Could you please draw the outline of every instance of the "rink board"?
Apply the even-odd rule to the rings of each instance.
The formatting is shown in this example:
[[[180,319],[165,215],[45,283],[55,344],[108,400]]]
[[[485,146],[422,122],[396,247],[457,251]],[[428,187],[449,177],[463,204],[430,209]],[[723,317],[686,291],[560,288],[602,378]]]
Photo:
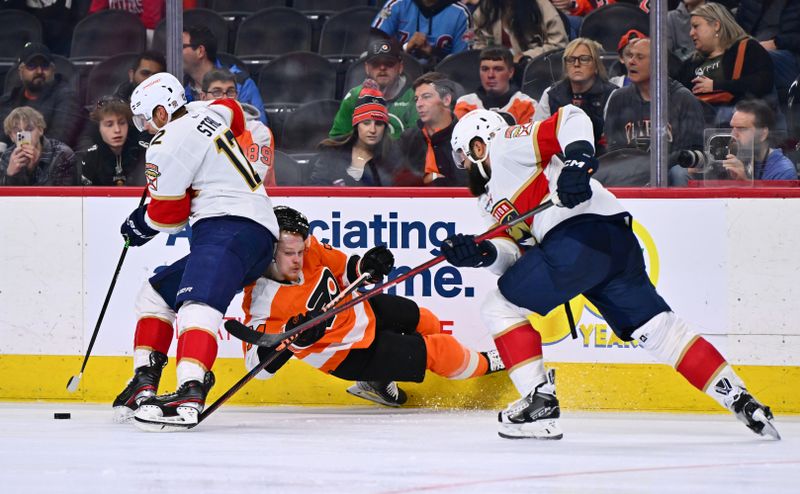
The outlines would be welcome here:
[[[132,302],[142,282],[156,269],[188,253],[188,234],[160,235],[146,246],[129,251],[79,393],[70,396],[63,390],[68,377],[77,373],[120,252],[119,223],[137,203],[137,190],[93,189],[86,197],[81,189],[38,191],[45,196],[27,196],[8,188],[0,191],[4,237],[0,258],[0,399],[109,401],[129,377],[133,319]],[[656,191],[624,191],[623,203],[635,217],[634,231],[640,240],[650,276],[673,309],[717,346],[745,376],[754,392],[780,412],[800,413],[800,385],[800,329],[797,322],[799,293],[796,281],[800,266],[795,246],[800,245],[800,199],[769,197],[719,197],[725,194],[696,192],[668,198]],[[569,340],[563,310],[533,322],[545,337],[545,358],[559,369],[559,388],[564,408],[624,410],[713,410],[715,404],[689,387],[668,368],[654,364],[641,348],[617,339],[594,308],[582,298],[571,302],[579,322],[579,339]],[[438,197],[430,192],[376,191],[369,197],[349,196],[360,191],[288,191],[285,198],[275,194],[275,203],[293,206],[308,214],[316,237],[346,251],[362,252],[375,243],[387,243],[397,258],[397,275],[437,255],[440,242],[453,232],[481,232],[487,227],[479,220],[475,200],[466,196]],[[484,350],[492,345],[480,321],[480,302],[497,279],[485,270],[458,269],[442,264],[392,290],[436,312],[447,330],[473,349]],[[352,404],[358,401],[343,392],[348,383],[324,376],[300,363],[292,364],[270,382],[253,382],[234,398],[236,403]],[[407,385],[413,405],[495,407],[515,396],[505,375],[454,383],[429,376],[423,385]],[[220,360],[215,367],[220,393],[242,375],[241,345],[220,328]],[[242,314],[238,295],[226,316],[239,319]],[[167,370],[164,386],[171,389],[174,372]]]

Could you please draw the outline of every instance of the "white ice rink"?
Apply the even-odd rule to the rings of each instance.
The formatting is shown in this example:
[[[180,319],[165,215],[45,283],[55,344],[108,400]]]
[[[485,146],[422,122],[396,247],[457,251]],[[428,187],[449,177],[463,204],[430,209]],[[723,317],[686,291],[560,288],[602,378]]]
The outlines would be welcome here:
[[[778,417],[777,426],[784,439],[778,443],[758,438],[730,415],[621,414],[565,413],[561,423],[566,435],[562,441],[505,440],[497,437],[493,411],[436,411],[416,409],[356,408],[255,408],[223,407],[192,431],[172,434],[143,432],[130,425],[112,424],[110,407],[78,404],[0,404],[0,493],[261,493],[397,493],[412,492],[471,493],[578,493],[587,492],[630,493],[800,493],[800,417]],[[72,420],[53,420],[53,412],[71,412]]]

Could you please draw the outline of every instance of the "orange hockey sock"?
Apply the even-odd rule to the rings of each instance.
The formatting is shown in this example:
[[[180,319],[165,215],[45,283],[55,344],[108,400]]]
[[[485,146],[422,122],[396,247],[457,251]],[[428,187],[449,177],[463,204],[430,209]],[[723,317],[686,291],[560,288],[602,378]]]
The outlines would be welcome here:
[[[438,317],[429,310],[423,307],[419,307],[420,316],[416,331],[423,336],[437,334],[441,333],[441,323]]]
[[[484,375],[488,369],[488,363],[485,357],[478,352],[469,349],[460,344],[454,337],[448,334],[433,334],[423,336],[427,351],[427,369],[441,376],[451,379],[465,379]]]

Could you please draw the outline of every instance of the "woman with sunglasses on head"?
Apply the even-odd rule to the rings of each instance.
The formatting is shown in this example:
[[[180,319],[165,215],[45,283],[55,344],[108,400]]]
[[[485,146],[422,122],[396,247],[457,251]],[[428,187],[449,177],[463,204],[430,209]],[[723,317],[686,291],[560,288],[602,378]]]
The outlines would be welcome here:
[[[601,141],[604,123],[604,109],[610,95],[617,87],[608,80],[606,70],[600,58],[602,47],[596,41],[586,38],[576,38],[566,46],[563,56],[563,78],[545,90],[539,100],[533,118],[534,122],[545,120],[567,104],[572,104],[582,109],[589,117],[593,125],[596,154],[601,156],[605,149],[605,143]]]
[[[139,133],[130,125],[131,111],[128,103],[114,96],[106,96],[98,100],[89,117],[95,124],[91,130],[92,143],[88,149],[80,155],[83,185],[110,186],[119,186],[128,185],[141,186],[145,185],[144,164],[144,147],[140,144]]]

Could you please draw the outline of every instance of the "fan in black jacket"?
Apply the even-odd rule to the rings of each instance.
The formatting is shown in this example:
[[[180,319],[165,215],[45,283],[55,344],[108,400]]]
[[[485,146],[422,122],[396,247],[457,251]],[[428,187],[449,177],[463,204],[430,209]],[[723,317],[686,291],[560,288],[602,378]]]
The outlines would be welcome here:
[[[141,186],[145,185],[144,164],[144,149],[139,142],[140,135],[130,123],[130,110],[127,103],[115,97],[108,97],[100,100],[91,114],[92,121],[96,123],[92,132],[93,144],[81,155],[82,179],[84,185],[110,186],[117,185],[130,185]]]

